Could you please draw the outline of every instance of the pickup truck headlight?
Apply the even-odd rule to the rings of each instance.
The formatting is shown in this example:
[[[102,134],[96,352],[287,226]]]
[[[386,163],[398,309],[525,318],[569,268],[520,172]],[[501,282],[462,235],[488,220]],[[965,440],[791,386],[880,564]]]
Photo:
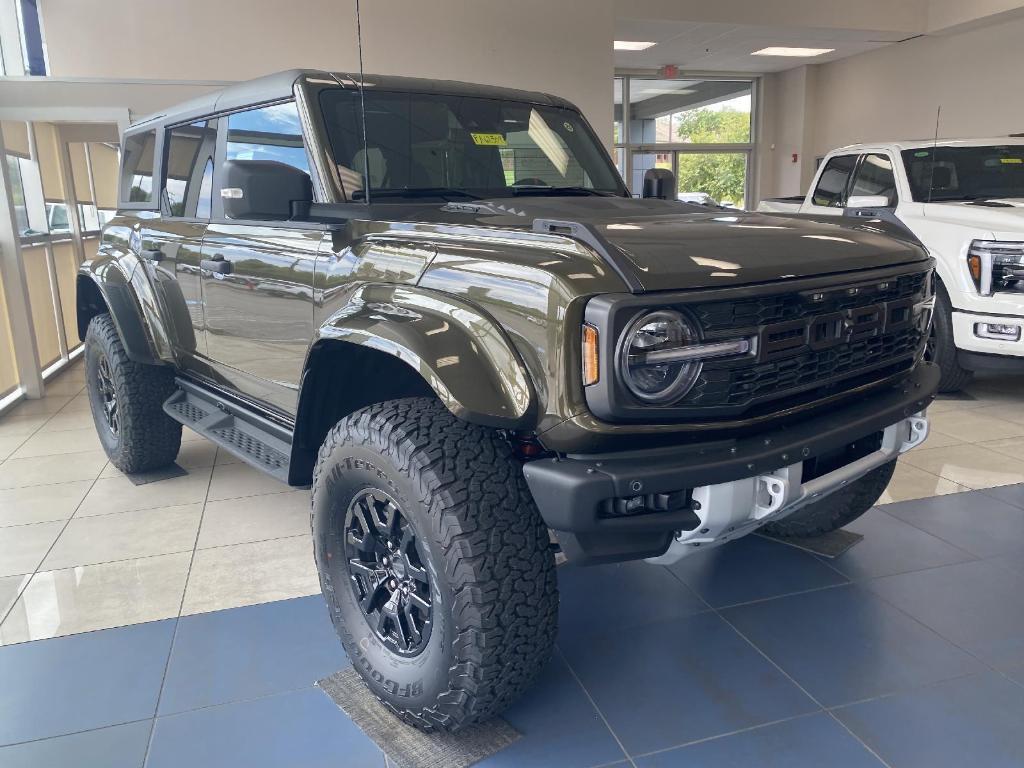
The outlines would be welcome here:
[[[642,402],[650,404],[662,404],[677,400],[686,394],[696,382],[704,359],[749,352],[752,348],[752,340],[747,338],[705,344],[699,343],[699,336],[695,328],[685,316],[673,310],[657,310],[640,316],[626,327],[618,352],[618,369],[623,382],[632,395]]]
[[[991,296],[994,292],[1024,279],[1024,242],[974,240],[968,250],[967,261],[971,277],[979,293],[984,296]]]

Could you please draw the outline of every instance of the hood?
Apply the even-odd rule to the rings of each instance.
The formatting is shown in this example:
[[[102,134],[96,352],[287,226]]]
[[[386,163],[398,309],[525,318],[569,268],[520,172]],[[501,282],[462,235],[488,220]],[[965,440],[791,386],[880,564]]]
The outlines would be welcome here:
[[[417,220],[529,229],[533,229],[536,219],[575,222],[591,228],[616,251],[612,256],[621,270],[645,291],[667,290],[748,284],[889,266],[926,259],[928,255],[919,245],[889,236],[896,233],[883,223],[840,217],[800,218],[722,210],[710,211],[703,206],[660,200],[611,197],[522,197],[454,203],[425,210],[421,205],[414,215]]]
[[[959,225],[996,233],[999,239],[1009,239],[1024,240],[1024,198],[994,198],[981,201],[964,202],[960,201],[926,203],[923,207],[924,217],[929,220]]]

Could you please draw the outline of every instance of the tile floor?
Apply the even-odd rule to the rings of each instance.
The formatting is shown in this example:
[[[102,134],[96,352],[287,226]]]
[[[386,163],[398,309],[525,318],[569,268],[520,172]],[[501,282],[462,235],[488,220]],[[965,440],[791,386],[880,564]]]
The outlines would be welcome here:
[[[1024,502],[1024,404],[1018,379],[992,377],[932,406],[933,434],[924,447],[903,457],[880,505],[851,526],[866,538],[833,562],[755,536],[683,561],[670,569],[634,564],[560,570],[561,606],[559,651],[537,685],[506,716],[525,738],[485,763],[492,766],[908,766],[1024,766]],[[188,433],[179,460],[186,476],[137,486],[107,463],[93,432],[79,364],[52,382],[45,399],[21,404],[0,418],[0,766],[385,766],[386,759],[311,682],[347,663],[321,606],[309,549],[307,495],[271,481]]]

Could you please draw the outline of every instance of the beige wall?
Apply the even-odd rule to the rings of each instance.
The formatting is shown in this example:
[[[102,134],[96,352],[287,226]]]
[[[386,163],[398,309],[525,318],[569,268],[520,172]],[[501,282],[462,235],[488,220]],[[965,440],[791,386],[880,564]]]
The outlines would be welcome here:
[[[41,5],[52,73],[55,77],[142,78],[193,81],[244,80],[281,69],[304,67],[358,71],[354,0],[177,0],[170,2],[127,0],[49,0]],[[612,0],[518,0],[514,3],[485,0],[370,0],[361,4],[366,72],[462,80],[546,91],[563,96],[577,103],[602,135],[610,138],[613,17]],[[164,86],[155,97],[172,96],[171,86]]]

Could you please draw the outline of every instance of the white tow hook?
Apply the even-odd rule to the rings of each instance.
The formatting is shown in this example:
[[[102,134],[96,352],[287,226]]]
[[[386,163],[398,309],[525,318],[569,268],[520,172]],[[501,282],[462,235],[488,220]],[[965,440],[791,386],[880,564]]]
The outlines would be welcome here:
[[[929,434],[929,421],[921,414],[916,414],[905,420],[908,426],[908,435],[900,447],[899,452],[902,454],[923,443]]]
[[[781,509],[785,503],[788,495],[788,480],[774,475],[761,475],[756,478],[755,503],[753,513],[754,519],[759,520],[771,515]]]

